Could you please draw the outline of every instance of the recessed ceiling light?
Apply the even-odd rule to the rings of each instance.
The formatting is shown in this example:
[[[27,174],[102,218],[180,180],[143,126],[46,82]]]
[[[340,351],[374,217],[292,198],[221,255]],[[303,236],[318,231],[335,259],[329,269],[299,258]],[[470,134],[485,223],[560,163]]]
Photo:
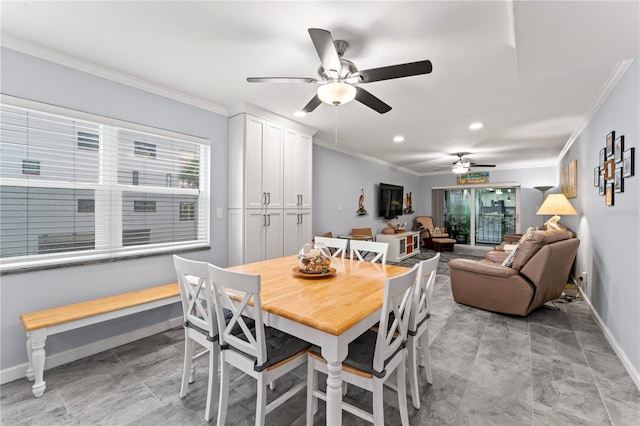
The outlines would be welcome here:
[[[303,111],[297,111],[292,114],[297,117],[302,117],[306,116],[306,113]]]
[[[482,128],[483,127],[483,123],[479,122],[474,122],[469,125],[469,129],[473,130],[477,130]]]
[[[402,136],[398,135],[393,138],[393,141],[397,143],[403,142],[405,140],[404,136]]]

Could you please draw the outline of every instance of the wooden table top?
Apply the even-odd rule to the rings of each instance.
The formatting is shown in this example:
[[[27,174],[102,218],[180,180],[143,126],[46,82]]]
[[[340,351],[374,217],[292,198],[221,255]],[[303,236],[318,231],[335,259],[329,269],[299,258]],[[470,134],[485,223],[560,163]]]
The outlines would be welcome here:
[[[338,258],[331,258],[331,267],[336,269],[336,274],[330,277],[315,279],[300,278],[293,275],[293,269],[299,265],[297,255],[258,262],[227,268],[239,272],[261,275],[261,298],[263,310],[292,320],[334,335],[340,335],[363,319],[382,307],[384,295],[384,284],[386,279],[399,275],[409,270],[405,267],[393,265],[384,265]]]

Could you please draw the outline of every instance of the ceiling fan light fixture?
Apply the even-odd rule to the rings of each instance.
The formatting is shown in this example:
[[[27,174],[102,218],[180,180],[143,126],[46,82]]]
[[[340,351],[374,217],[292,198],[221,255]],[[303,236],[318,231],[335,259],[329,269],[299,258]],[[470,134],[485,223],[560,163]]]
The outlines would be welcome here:
[[[453,165],[452,170],[453,173],[460,174],[468,172],[470,169],[470,163],[461,161],[458,161]]]
[[[319,86],[317,90],[317,95],[322,102],[333,105],[341,105],[350,102],[355,99],[356,93],[356,89],[354,86],[341,82],[332,82]]]

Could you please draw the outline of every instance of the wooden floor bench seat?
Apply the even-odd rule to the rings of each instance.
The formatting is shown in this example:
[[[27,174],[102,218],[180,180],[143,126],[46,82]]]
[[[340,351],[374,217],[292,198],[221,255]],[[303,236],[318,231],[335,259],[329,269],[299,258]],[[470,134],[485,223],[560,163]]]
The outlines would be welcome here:
[[[43,396],[46,386],[43,376],[46,353],[45,348],[47,336],[144,311],[158,307],[180,302],[180,291],[178,283],[172,283],[155,287],[53,308],[20,315],[21,321],[27,334],[27,351],[29,364],[26,374],[28,380],[35,381],[32,387],[33,393],[36,397]]]

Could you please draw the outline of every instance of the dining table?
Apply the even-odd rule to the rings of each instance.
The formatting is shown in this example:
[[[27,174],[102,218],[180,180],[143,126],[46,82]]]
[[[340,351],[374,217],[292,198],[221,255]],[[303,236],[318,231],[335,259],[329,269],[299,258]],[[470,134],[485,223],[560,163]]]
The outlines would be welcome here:
[[[265,325],[293,335],[319,347],[323,358],[327,361],[326,424],[333,426],[342,424],[342,384],[341,373],[342,363],[347,356],[349,343],[378,322],[383,303],[385,280],[409,271],[407,267],[336,258],[331,258],[330,270],[324,274],[304,274],[299,271],[297,255],[283,257],[229,267],[228,270],[261,275],[261,299],[263,315]]]

